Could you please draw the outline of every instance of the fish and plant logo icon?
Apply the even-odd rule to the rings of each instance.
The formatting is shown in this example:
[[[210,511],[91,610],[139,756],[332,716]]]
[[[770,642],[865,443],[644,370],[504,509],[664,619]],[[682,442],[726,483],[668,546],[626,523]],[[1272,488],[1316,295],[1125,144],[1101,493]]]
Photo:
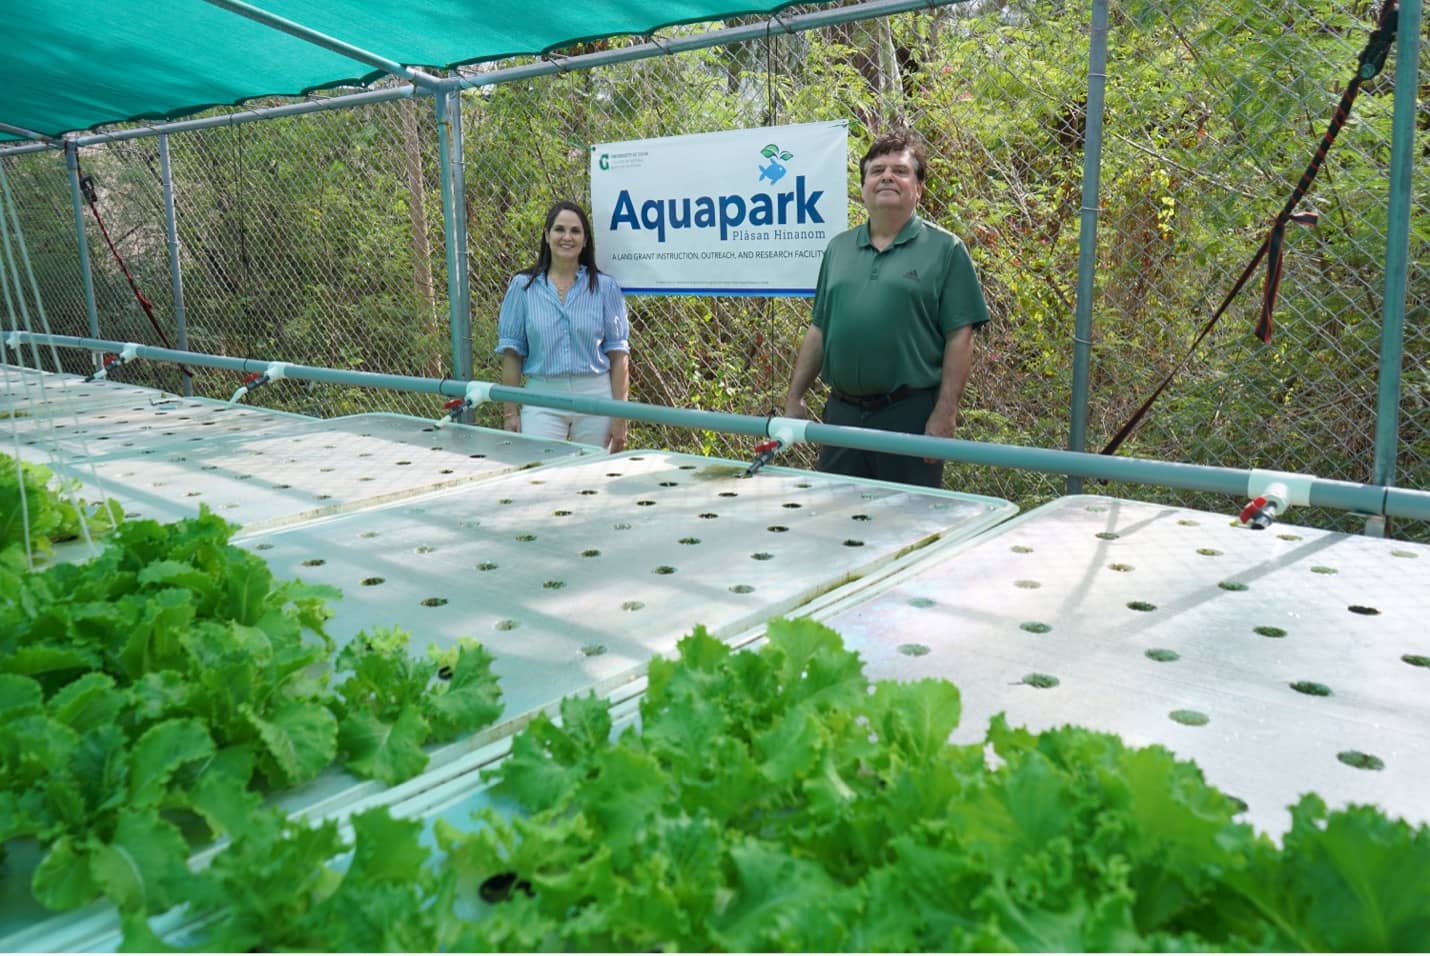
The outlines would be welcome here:
[[[767,180],[772,184],[777,183],[789,171],[783,163],[793,158],[793,153],[783,149],[772,143],[765,146],[761,151],[761,155],[769,160],[768,165],[761,166],[759,181]]]

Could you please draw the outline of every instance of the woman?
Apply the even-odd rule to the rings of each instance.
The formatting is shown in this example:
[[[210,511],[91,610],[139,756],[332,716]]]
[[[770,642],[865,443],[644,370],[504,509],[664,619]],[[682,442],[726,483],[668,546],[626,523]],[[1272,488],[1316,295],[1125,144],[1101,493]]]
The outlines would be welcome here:
[[[622,292],[615,280],[597,269],[588,216],[577,203],[559,200],[548,210],[535,265],[516,274],[510,281],[499,315],[497,353],[502,356],[502,382],[517,387],[525,373],[527,389],[543,393],[627,400],[629,387],[629,326]],[[505,403],[504,428],[526,434],[603,446],[616,453],[626,446],[627,422],[622,419],[583,415],[556,409]]]

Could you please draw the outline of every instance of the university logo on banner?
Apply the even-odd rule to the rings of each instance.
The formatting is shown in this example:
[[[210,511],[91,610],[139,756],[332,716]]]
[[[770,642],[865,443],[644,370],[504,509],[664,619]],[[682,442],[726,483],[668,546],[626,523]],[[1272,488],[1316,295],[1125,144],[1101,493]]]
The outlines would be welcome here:
[[[832,237],[848,228],[847,120],[601,144],[591,147],[592,224],[599,268],[613,275],[628,293],[779,296],[812,296],[825,247]]]

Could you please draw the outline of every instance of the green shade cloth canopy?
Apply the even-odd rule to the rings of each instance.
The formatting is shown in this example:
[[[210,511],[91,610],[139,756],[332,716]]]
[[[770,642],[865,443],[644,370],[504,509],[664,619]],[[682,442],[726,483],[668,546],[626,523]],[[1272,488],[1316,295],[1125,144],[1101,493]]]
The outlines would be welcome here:
[[[200,0],[0,0],[0,40],[7,48],[7,75],[0,87],[0,123],[53,137],[121,122],[172,119],[208,108],[273,95],[294,96],[326,88],[367,84],[384,74],[370,66]],[[402,0],[256,0],[254,6],[359,49],[411,67],[433,69],[540,53],[583,40],[622,35],[643,35],[663,26],[720,19],[745,14],[769,14],[792,4],[786,0],[630,0]],[[0,140],[23,138],[0,130]]]

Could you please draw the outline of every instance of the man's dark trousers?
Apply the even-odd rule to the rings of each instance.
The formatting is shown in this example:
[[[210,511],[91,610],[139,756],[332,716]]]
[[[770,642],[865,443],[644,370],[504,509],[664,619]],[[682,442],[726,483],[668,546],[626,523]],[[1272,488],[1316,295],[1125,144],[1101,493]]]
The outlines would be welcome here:
[[[878,399],[866,399],[864,407],[844,399],[832,392],[823,412],[824,424],[848,426],[922,435],[937,399],[937,388],[914,390],[898,400],[886,404]],[[830,446],[821,446],[816,467],[818,471],[864,478],[941,488],[943,483],[943,461],[926,462],[921,458]]]

